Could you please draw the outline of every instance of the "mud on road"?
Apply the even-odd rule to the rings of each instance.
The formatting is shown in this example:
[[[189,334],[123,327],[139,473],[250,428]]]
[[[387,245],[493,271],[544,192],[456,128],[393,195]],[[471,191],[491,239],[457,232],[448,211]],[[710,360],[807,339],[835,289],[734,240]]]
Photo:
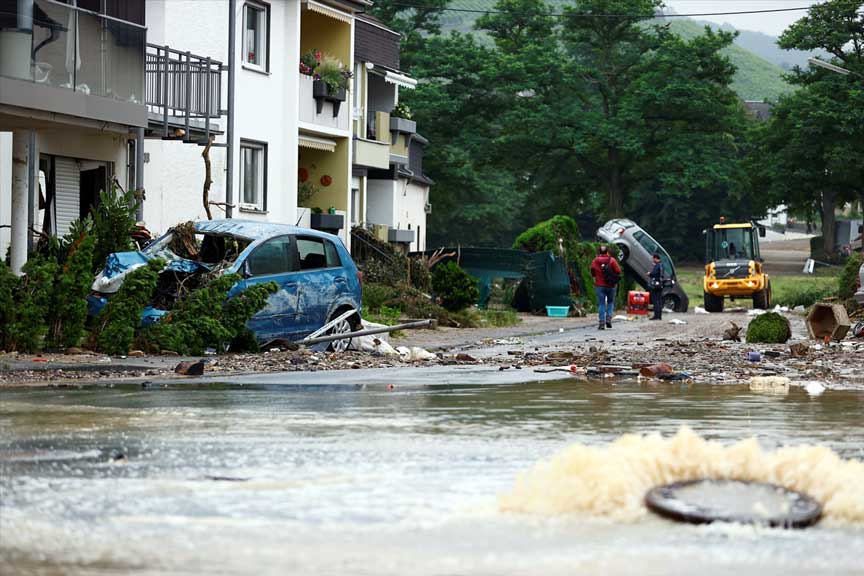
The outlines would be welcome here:
[[[0,355],[0,386],[39,385],[82,385],[122,381],[145,383],[158,380],[195,378],[175,374],[174,367],[182,360],[204,360],[206,376],[216,377],[281,372],[314,372],[338,370],[410,368],[439,365],[480,365],[505,370],[523,370],[525,382],[531,379],[530,373],[563,370],[588,377],[615,378],[635,378],[643,366],[667,362],[673,373],[663,378],[709,384],[742,383],[755,376],[785,376],[798,385],[816,382],[828,387],[864,388],[864,339],[848,337],[842,342],[814,342],[807,337],[803,315],[792,312],[783,314],[790,320],[792,339],[786,344],[749,344],[722,340],[731,321],[742,327],[742,338],[753,315],[732,311],[719,314],[668,314],[658,323],[639,316],[616,320],[611,330],[598,331],[594,317],[557,319],[524,315],[520,324],[509,328],[417,330],[389,340],[394,347],[420,348],[434,352],[434,358],[416,361],[403,356],[351,351],[342,353],[276,350],[253,354],[229,354],[196,359],[161,356],[114,358],[94,354],[29,356],[12,354]],[[759,352],[759,362],[750,361],[749,352]],[[802,343],[796,356],[789,346]]]

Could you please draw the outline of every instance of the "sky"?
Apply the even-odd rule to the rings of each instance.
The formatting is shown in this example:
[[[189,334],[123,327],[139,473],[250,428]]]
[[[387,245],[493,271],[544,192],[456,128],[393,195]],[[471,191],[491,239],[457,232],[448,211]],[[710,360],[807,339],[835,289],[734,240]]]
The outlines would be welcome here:
[[[788,8],[805,8],[815,3],[814,0],[665,0],[665,4],[679,14],[715,12],[726,12]],[[791,12],[763,14],[727,16],[702,16],[694,19],[706,20],[720,24],[728,23],[741,30],[749,30],[761,32],[774,36],[779,36],[785,28],[806,14],[805,10]]]

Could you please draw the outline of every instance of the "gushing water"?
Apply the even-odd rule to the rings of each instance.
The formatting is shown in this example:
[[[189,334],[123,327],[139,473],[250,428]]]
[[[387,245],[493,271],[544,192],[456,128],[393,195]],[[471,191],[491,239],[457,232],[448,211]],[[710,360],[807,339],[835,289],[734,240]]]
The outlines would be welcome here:
[[[569,514],[606,517],[629,521],[641,518],[647,510],[644,504],[645,493],[655,486],[699,478],[744,480],[771,483],[809,494],[823,504],[825,520],[840,522],[864,522],[864,462],[842,459],[829,448],[809,445],[781,448],[774,451],[763,450],[754,437],[727,446],[719,442],[705,440],[687,427],[682,427],[674,436],[665,438],[658,434],[643,435],[627,434],[607,446],[590,446],[579,443],[572,445],[550,459],[541,462],[518,478],[513,490],[499,498],[500,509],[507,511],[551,515]]]

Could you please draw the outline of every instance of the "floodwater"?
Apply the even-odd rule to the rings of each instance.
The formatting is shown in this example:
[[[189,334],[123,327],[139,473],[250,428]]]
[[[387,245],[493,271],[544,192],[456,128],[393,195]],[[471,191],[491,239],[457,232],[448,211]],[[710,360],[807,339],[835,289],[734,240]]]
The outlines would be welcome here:
[[[864,574],[864,473],[864,391],[830,390],[815,398],[794,387],[786,397],[754,394],[745,387],[595,382],[557,380],[531,383],[479,384],[247,385],[211,383],[57,389],[20,389],[0,391],[0,573],[85,574],[412,574],[678,574]],[[833,500],[832,512],[814,529],[788,530],[736,525],[680,525],[649,514],[640,506],[646,480],[717,469],[729,471],[745,465],[761,474],[806,475],[810,491]],[[643,438],[622,435],[652,433],[663,435]]]

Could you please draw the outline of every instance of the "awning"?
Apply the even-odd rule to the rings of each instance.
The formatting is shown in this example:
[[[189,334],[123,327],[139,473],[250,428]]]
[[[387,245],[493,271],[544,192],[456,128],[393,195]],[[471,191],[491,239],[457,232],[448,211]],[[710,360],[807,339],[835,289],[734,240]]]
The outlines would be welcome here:
[[[308,10],[312,11],[345,23],[351,23],[353,18],[351,14],[347,13],[314,1],[315,0],[307,0],[305,3]]]
[[[298,144],[301,147],[318,150],[329,152],[335,152],[337,144],[336,142],[332,140],[305,135],[299,135]]]
[[[385,82],[388,82],[404,88],[412,89],[416,88],[417,80],[405,75],[389,71],[387,71],[384,76]]]

